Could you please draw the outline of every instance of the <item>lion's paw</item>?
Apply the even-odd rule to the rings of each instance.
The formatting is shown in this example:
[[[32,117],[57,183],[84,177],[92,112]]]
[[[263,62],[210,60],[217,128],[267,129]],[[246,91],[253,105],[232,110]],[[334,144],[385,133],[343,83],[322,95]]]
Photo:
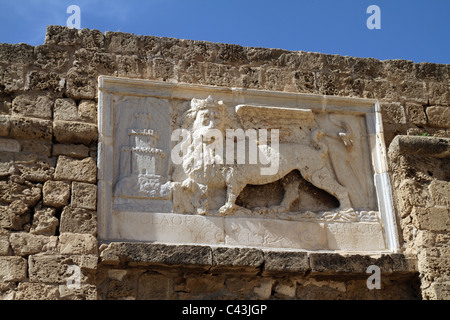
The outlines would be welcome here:
[[[219,210],[219,213],[222,215],[228,215],[230,214],[234,211],[235,207],[234,205],[227,203],[226,204],[222,206]]]

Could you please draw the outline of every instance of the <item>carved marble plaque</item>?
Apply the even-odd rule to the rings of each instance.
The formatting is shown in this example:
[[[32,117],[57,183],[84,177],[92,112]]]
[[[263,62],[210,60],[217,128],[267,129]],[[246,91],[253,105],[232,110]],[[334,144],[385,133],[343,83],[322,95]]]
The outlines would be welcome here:
[[[112,241],[141,241],[186,244],[200,244],[329,251],[394,252],[399,248],[393,211],[380,112],[377,101],[268,91],[168,83],[107,77],[99,77],[99,189],[98,210],[100,239]]]

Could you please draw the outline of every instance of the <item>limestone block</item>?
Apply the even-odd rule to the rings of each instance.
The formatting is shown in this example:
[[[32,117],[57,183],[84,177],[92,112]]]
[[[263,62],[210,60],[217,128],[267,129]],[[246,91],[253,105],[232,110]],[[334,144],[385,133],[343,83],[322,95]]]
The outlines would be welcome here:
[[[268,280],[262,280],[262,281],[259,286],[254,288],[254,292],[259,298],[264,299],[269,299],[272,293],[272,289],[274,284],[274,280],[270,279],[266,279]]]
[[[448,84],[444,81],[436,82],[438,81],[430,81],[426,82],[426,92],[427,102],[432,105],[447,105],[450,100],[450,92]],[[448,126],[448,122],[447,120],[447,124]]]
[[[53,174],[55,169],[56,162],[56,158],[49,158],[45,156],[41,156],[37,154],[31,154],[20,153],[15,158],[15,167],[18,175],[19,173],[22,178],[30,182],[35,182],[42,183],[53,178]]]
[[[64,26],[51,25],[47,27],[46,31],[45,44],[48,45],[69,46],[78,44],[80,43],[80,39],[78,35],[78,30],[64,27]]]
[[[58,285],[35,283],[23,282],[18,284],[17,291],[15,298],[18,300],[59,300],[60,295],[59,294]]]
[[[26,89],[29,90],[43,91],[46,90],[56,92],[60,92],[64,89],[65,83],[65,79],[59,74],[54,72],[36,71],[32,71],[27,73],[26,77],[27,81]]]
[[[97,141],[98,135],[98,130],[96,124],[90,124],[82,122],[66,121],[53,121],[53,127],[54,135],[57,142],[64,143],[82,144],[89,145]]]
[[[431,106],[426,108],[426,113],[428,118],[428,122],[430,126],[434,127],[445,128],[450,128],[450,107]]]
[[[59,156],[54,176],[56,180],[67,180],[81,182],[92,183],[96,182],[97,167],[96,163],[93,158],[87,158],[80,160],[72,158],[65,156]]]
[[[14,138],[21,139],[49,140],[51,140],[53,136],[53,130],[52,121],[48,120],[34,118],[30,118],[18,117],[14,116],[10,118],[11,127],[10,130],[10,136]]]
[[[12,107],[12,114],[14,115],[34,118],[51,119],[54,101],[45,95],[35,96],[37,95],[19,95],[13,100]]]
[[[4,256],[9,255],[10,252],[9,247],[10,249],[10,244],[9,240],[10,232],[0,227],[0,256]],[[1,216],[0,218],[1,220]],[[0,224],[1,226],[1,222]]]
[[[0,62],[6,64],[19,63],[17,64],[27,65],[32,62],[33,56],[34,47],[24,43],[19,44],[0,44]]]
[[[108,45],[108,49],[110,52],[129,53],[134,53],[138,52],[139,47],[138,46],[138,38],[133,34],[124,33],[118,32],[111,32],[109,31],[105,33],[105,40]]]
[[[0,283],[5,282],[19,282],[24,281],[27,277],[27,262],[24,258],[20,257],[0,257]]]
[[[0,227],[6,228],[19,231],[23,229],[21,228],[30,221],[30,214],[27,205],[23,202],[19,200],[14,200],[9,206],[3,205],[0,206]]]
[[[86,209],[91,210],[96,210],[97,198],[97,186],[92,184],[83,183],[77,182],[72,182],[72,194],[71,205],[74,207]]]
[[[0,136],[2,136],[4,137],[9,135],[10,127],[11,126],[10,121],[10,117],[7,115],[0,115]]]
[[[50,141],[36,140],[21,140],[20,143],[22,152],[34,154],[38,156],[42,156],[42,159],[45,159],[45,157],[51,157],[52,149],[52,142]]]
[[[435,207],[427,208],[415,207],[411,213],[413,222],[416,227],[421,230],[438,231],[450,231],[450,211],[448,207],[442,206],[433,206]]]
[[[49,236],[54,236],[59,225],[59,220],[54,216],[56,211],[55,209],[51,208],[45,208],[43,209],[35,209],[35,212],[33,216],[33,222],[30,231],[31,234]]]
[[[97,300],[97,287],[94,285],[85,284],[81,284],[79,288],[70,287],[67,285],[59,285],[59,292],[60,300]]]
[[[57,71],[65,69],[69,66],[70,60],[70,56],[68,51],[64,48],[44,44],[34,47],[35,60],[33,62],[34,66],[41,69],[50,69],[53,71]]]
[[[309,269],[309,265],[308,254],[305,252],[281,251],[274,251],[264,250],[264,271],[269,272],[305,272]]]
[[[221,267],[234,268],[238,267],[253,268],[257,269],[263,264],[264,260],[263,251],[251,248],[237,248],[217,247],[212,249],[213,263],[214,268]]]
[[[10,243],[15,255],[26,256],[32,254],[40,253],[46,251],[46,245],[53,241],[52,237],[43,236],[41,235],[37,235],[26,233],[12,233],[10,236]]]
[[[209,268],[212,263],[212,255],[211,248],[206,246],[173,245],[155,244],[147,243],[117,242],[112,242],[102,251],[100,255],[102,263],[109,264],[115,264],[121,261],[126,261],[131,265],[140,265],[142,266],[155,264],[176,265],[191,265],[202,266]]]
[[[381,103],[381,107],[383,118],[383,120],[387,122],[399,124],[403,124],[406,123],[406,116],[405,111],[403,107],[400,103],[383,103],[382,105]]]
[[[78,114],[78,110],[76,102],[72,99],[68,98],[63,98],[65,99],[57,99],[55,100],[54,111],[54,120],[56,121],[60,120],[71,121],[76,121],[80,120]]]
[[[96,254],[83,254],[81,255],[71,255],[70,257],[74,263],[84,270],[89,271],[93,271],[97,269],[98,263],[98,255]]]
[[[81,145],[69,144],[57,144],[53,145],[53,157],[56,157],[60,155],[65,155],[74,158],[85,158],[89,156],[89,149],[87,146],[80,144]]]
[[[449,207],[450,205],[450,182],[446,181],[437,180],[433,180],[429,186],[430,193],[436,205],[441,206],[445,206]]]
[[[140,300],[163,299],[169,299],[171,292],[171,287],[172,283],[171,279],[163,275],[154,274],[146,273],[139,277],[137,297],[136,298]],[[194,292],[191,294],[195,294],[195,288],[192,284],[190,287]],[[208,289],[203,285],[201,291]]]
[[[30,183],[25,183],[25,181],[22,177],[14,176],[16,175],[10,177],[10,181],[0,181],[0,199],[2,202],[11,203],[15,201],[21,201],[27,206],[31,207],[35,205],[41,198],[41,188]],[[24,212],[19,213],[23,214]],[[18,205],[17,203],[14,205]]]
[[[3,92],[8,93],[23,90],[24,86],[24,81],[23,74],[25,68],[22,66],[13,64],[15,65],[3,66],[0,70],[0,84],[3,88]]]
[[[15,153],[20,152],[21,148],[20,142],[14,139],[10,139],[0,138],[0,152],[8,152]]]
[[[96,235],[97,229],[97,216],[95,211],[85,210],[87,209],[75,208],[70,206],[66,206],[63,210],[61,215],[60,228],[60,233],[78,233]]]
[[[46,181],[43,187],[43,202],[45,206],[48,206],[58,208],[66,206],[68,204],[70,196],[70,184],[63,181]]]
[[[60,254],[70,255],[87,254],[97,254],[97,240],[93,235],[87,234],[62,233],[59,238],[59,250]]]
[[[424,107],[420,104],[408,103],[406,103],[405,108],[406,117],[406,121],[418,125],[426,125],[427,123],[427,119],[426,115],[424,111]]]
[[[32,283],[66,284],[71,280],[74,273],[69,267],[74,266],[74,268],[78,267],[70,256],[56,255],[30,255],[28,259],[29,271],[29,281]],[[80,271],[80,283],[86,282],[86,276]]]
[[[67,96],[73,99],[78,100],[86,99],[91,100],[95,98],[96,94],[96,77],[93,77],[76,68],[71,68],[67,73],[66,92]]]
[[[78,106],[78,113],[80,118],[84,121],[92,123],[97,124],[97,105],[94,101],[90,100],[81,100]]]

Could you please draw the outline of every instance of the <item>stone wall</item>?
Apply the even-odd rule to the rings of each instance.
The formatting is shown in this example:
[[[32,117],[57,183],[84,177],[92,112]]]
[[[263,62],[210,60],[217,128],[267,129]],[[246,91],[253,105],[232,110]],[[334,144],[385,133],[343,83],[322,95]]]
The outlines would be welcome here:
[[[446,299],[449,293],[449,205],[448,138],[450,134],[450,66],[399,60],[380,61],[372,59],[258,48],[110,32],[104,34],[95,30],[78,30],[50,25],[43,45],[34,47],[26,44],[0,44],[0,297],[7,299],[208,299],[235,298],[262,299]],[[101,243],[97,241],[96,197],[97,165],[97,77],[106,75],[163,81],[378,99],[383,113],[386,146],[391,145],[390,160],[403,253],[378,256],[267,251],[252,249],[228,249],[197,246],[162,246],[145,244]],[[368,290],[366,268],[372,263],[381,267],[382,285],[380,290]],[[400,135],[412,137],[431,136],[422,142],[423,150],[420,154],[414,151],[416,145],[406,146]],[[446,144],[446,152],[428,155],[428,146]],[[81,272],[81,283],[68,283],[77,270]]]

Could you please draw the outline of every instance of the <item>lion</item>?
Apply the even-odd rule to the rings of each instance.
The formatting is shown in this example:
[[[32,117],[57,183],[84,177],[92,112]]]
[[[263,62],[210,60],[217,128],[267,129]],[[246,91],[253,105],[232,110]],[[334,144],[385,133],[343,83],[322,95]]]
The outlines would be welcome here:
[[[302,116],[310,123],[298,123],[300,130],[307,132],[306,141],[298,142],[284,142],[279,144],[278,150],[274,150],[269,144],[261,144],[257,147],[272,159],[278,161],[278,170],[271,174],[262,174],[262,164],[249,164],[205,163],[195,158],[204,148],[204,144],[212,143],[200,138],[212,130],[225,131],[227,118],[225,114],[226,110],[223,101],[216,101],[209,97],[205,99],[192,99],[190,108],[185,116],[193,138],[181,165],[174,172],[172,176],[175,181],[181,181],[181,188],[191,191],[194,195],[191,206],[196,208],[198,214],[205,214],[210,210],[218,209],[220,215],[230,215],[238,208],[236,201],[240,193],[248,184],[255,185],[261,185],[270,183],[280,180],[285,192],[281,204],[270,209],[275,212],[288,212],[291,205],[299,196],[298,188],[299,181],[291,178],[290,173],[295,170],[299,171],[303,178],[315,186],[333,195],[339,201],[341,210],[351,209],[351,203],[347,189],[338,182],[328,167],[327,147],[321,140],[324,134],[318,127],[310,110],[303,110]],[[239,105],[236,109],[236,114],[244,116],[242,110],[247,110]],[[253,107],[256,114],[260,112],[259,107]],[[301,127],[309,127],[306,131]]]

